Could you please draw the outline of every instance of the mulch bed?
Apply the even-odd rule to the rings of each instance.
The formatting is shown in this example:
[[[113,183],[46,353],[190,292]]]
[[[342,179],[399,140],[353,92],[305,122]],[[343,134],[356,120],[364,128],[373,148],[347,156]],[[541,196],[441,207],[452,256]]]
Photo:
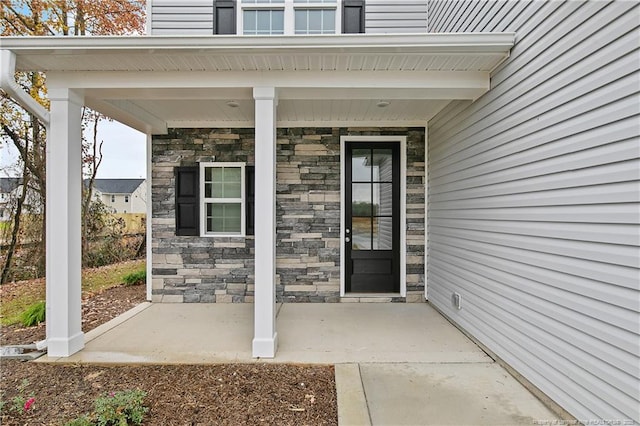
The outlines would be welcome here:
[[[337,406],[333,366],[308,366],[284,364],[164,365],[126,365],[114,366],[49,364],[17,361],[3,361],[0,365],[0,397],[5,404],[0,415],[0,425],[63,425],[68,421],[91,412],[96,398],[106,393],[127,390],[140,389],[146,392],[145,405],[148,409],[143,425],[337,425]],[[119,286],[83,298],[83,331],[88,331],[124,312],[145,300],[144,286]],[[15,326],[2,327],[0,341],[2,345],[31,343],[45,338],[45,324],[36,327],[26,328]],[[12,399],[19,394],[19,386],[27,384],[22,396],[36,398],[33,405],[27,412],[12,410]]]
[[[137,389],[147,392],[145,403],[149,410],[145,417],[144,425],[337,425],[336,397],[333,366],[305,366],[270,364],[178,365],[147,365],[110,367],[87,365],[73,365],[69,366],[12,361],[2,365],[1,380],[6,393],[3,400],[10,401],[25,377],[29,382],[25,395],[32,391],[36,401],[29,411],[16,414],[5,408],[0,423],[4,425],[60,425],[82,414],[91,412],[94,399],[108,392]]]

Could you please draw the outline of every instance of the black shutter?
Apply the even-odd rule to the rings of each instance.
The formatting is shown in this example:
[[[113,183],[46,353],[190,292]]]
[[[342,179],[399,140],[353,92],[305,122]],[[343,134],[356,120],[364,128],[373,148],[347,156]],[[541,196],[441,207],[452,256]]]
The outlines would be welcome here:
[[[352,33],[365,33],[365,0],[343,0],[343,26],[342,30],[343,34]]]
[[[194,167],[177,167],[174,169],[175,179],[175,196],[176,204],[175,208],[176,226],[176,235],[187,236],[199,236],[199,167]]]
[[[214,0],[214,34],[236,34],[236,0]]]
[[[255,166],[245,166],[245,195],[246,199],[245,203],[246,227],[246,235],[255,235]]]

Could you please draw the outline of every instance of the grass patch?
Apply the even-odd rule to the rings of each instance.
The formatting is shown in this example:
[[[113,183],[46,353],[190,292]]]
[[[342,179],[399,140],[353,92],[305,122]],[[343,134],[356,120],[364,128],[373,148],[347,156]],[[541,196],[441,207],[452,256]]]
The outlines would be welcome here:
[[[0,324],[7,325],[21,323],[21,314],[31,306],[39,302],[45,302],[45,283],[43,279],[38,279],[12,284],[1,285],[2,297],[0,301]],[[90,294],[98,293],[106,289],[120,285],[124,282],[125,276],[141,270],[145,264],[145,260],[134,260],[105,266],[97,268],[87,268],[82,271],[82,281],[83,297]],[[7,287],[12,289],[6,292]]]
[[[29,287],[28,291],[24,291],[16,290],[17,295],[14,295],[10,298],[3,297],[0,304],[2,315],[0,319],[0,324],[5,325],[17,324],[21,323],[21,319],[22,315],[29,307],[34,305],[39,302],[44,303],[45,297],[45,290],[44,281],[41,280],[43,284],[36,286],[27,286]]]
[[[83,293],[95,293],[124,283],[124,277],[145,268],[145,260],[136,260],[106,266],[97,268],[89,268],[83,270]]]
[[[20,318],[22,325],[26,327],[30,327],[35,326],[45,321],[45,314],[46,310],[44,301],[40,301],[30,306],[24,311],[22,313]]]
[[[123,282],[125,286],[132,286],[142,284],[146,282],[146,268],[126,275],[123,278]]]

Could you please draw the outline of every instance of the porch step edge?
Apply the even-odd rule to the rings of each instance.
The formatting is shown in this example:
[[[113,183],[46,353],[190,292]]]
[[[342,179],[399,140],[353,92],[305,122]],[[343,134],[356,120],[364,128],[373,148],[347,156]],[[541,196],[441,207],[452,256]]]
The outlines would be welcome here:
[[[338,425],[371,426],[371,422],[361,377],[359,364],[355,363],[349,363],[345,364],[335,364],[335,377],[337,398],[338,414]]]

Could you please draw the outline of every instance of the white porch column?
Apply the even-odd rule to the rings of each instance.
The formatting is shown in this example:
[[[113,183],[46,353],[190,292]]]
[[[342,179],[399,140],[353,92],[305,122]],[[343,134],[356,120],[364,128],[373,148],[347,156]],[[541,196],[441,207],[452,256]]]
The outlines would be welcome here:
[[[276,219],[275,215],[276,205],[275,199],[276,157],[276,113],[277,99],[275,87],[255,87],[253,93],[255,101],[255,203],[257,211],[255,217],[255,276],[254,309],[254,336],[252,349],[253,357],[272,358],[276,355],[277,344],[275,293],[276,261],[275,249],[276,245]]]
[[[67,357],[84,348],[84,337],[81,327],[81,184],[82,180],[81,161],[81,110],[84,100],[82,95],[67,88],[58,88],[49,90],[51,118],[50,127],[47,134],[46,157],[46,318],[48,355],[52,357]]]

